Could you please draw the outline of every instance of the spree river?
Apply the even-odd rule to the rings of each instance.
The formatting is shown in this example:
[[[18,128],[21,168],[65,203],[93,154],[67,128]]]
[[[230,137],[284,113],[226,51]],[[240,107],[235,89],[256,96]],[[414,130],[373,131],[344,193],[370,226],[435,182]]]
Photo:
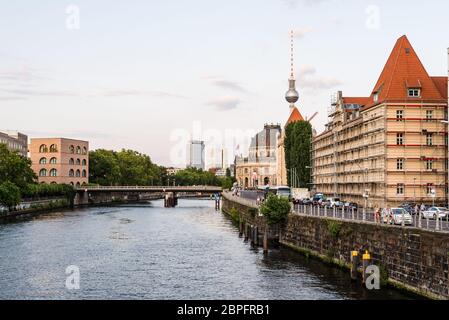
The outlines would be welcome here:
[[[360,284],[352,284],[348,272],[333,268],[284,248],[270,250],[269,255],[264,255],[260,249],[253,249],[238,236],[238,230],[224,214],[214,211],[214,202],[205,200],[180,200],[177,208],[164,209],[162,201],[156,201],[150,204],[87,208],[46,214],[30,220],[0,225],[0,299],[327,299],[402,299],[407,297],[393,290],[368,291],[361,288]],[[76,266],[79,270],[79,289],[69,290],[66,286],[67,266]]]

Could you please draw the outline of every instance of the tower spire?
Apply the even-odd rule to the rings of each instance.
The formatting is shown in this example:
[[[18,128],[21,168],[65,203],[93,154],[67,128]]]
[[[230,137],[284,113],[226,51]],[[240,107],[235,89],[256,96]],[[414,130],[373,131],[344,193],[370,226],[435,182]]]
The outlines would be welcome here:
[[[289,85],[289,89],[287,92],[285,96],[286,100],[290,103],[290,110],[292,111],[295,106],[295,104],[298,100],[299,99],[299,95],[297,91],[296,90],[295,81],[296,83],[294,72],[294,32],[292,29],[290,32],[290,72]]]
[[[294,38],[294,34],[293,30],[290,31],[290,35],[291,53],[291,72],[290,79],[294,79]]]

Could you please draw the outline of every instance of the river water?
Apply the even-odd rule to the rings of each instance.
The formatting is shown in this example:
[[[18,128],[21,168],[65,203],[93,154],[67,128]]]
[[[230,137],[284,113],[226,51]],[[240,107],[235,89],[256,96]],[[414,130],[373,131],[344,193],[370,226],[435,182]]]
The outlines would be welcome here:
[[[238,230],[224,214],[214,211],[214,202],[205,200],[180,200],[177,208],[165,209],[161,200],[147,205],[129,205],[109,207],[96,207],[45,214],[30,220],[0,225],[0,299],[277,299],[403,299],[408,297],[389,288],[371,292],[361,288],[360,284],[351,283],[348,272],[333,268],[284,248],[273,249],[265,257],[260,249],[253,249],[238,236]],[[79,289],[69,290],[66,286],[66,269],[69,265],[79,267]]]

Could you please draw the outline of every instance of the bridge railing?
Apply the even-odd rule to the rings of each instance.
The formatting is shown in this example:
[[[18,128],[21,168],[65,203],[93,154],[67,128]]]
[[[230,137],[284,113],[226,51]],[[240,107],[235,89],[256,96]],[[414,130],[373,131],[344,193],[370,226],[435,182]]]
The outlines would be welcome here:
[[[222,191],[221,187],[211,186],[87,186],[81,187],[83,186],[75,188],[78,191],[92,191],[105,190],[103,191],[112,190],[145,190],[158,191],[171,190],[175,191],[177,190],[182,191],[186,190],[197,191],[213,191],[220,192]]]

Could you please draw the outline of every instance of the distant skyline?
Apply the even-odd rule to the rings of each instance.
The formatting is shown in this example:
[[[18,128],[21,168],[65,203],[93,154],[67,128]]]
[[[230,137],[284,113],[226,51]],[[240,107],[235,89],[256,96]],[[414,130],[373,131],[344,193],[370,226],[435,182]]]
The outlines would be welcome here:
[[[53,136],[89,140],[91,149],[132,149],[148,154],[158,164],[179,166],[179,158],[185,164],[186,141],[192,138],[205,140],[207,144],[243,153],[250,136],[263,129],[264,123],[285,123],[289,115],[289,106],[283,97],[288,88],[289,66],[289,30],[295,30],[295,70],[299,95],[298,109],[307,118],[316,111],[320,112],[312,123],[318,133],[324,129],[331,95],[341,89],[346,96],[369,96],[397,39],[406,33],[430,75],[447,75],[447,49],[449,42],[447,31],[447,16],[449,5],[445,0],[422,2],[398,1],[329,0],[165,1],[49,1],[42,3],[18,0],[13,2],[2,1],[0,16],[0,103],[1,107],[0,130],[19,130],[31,138]]]

